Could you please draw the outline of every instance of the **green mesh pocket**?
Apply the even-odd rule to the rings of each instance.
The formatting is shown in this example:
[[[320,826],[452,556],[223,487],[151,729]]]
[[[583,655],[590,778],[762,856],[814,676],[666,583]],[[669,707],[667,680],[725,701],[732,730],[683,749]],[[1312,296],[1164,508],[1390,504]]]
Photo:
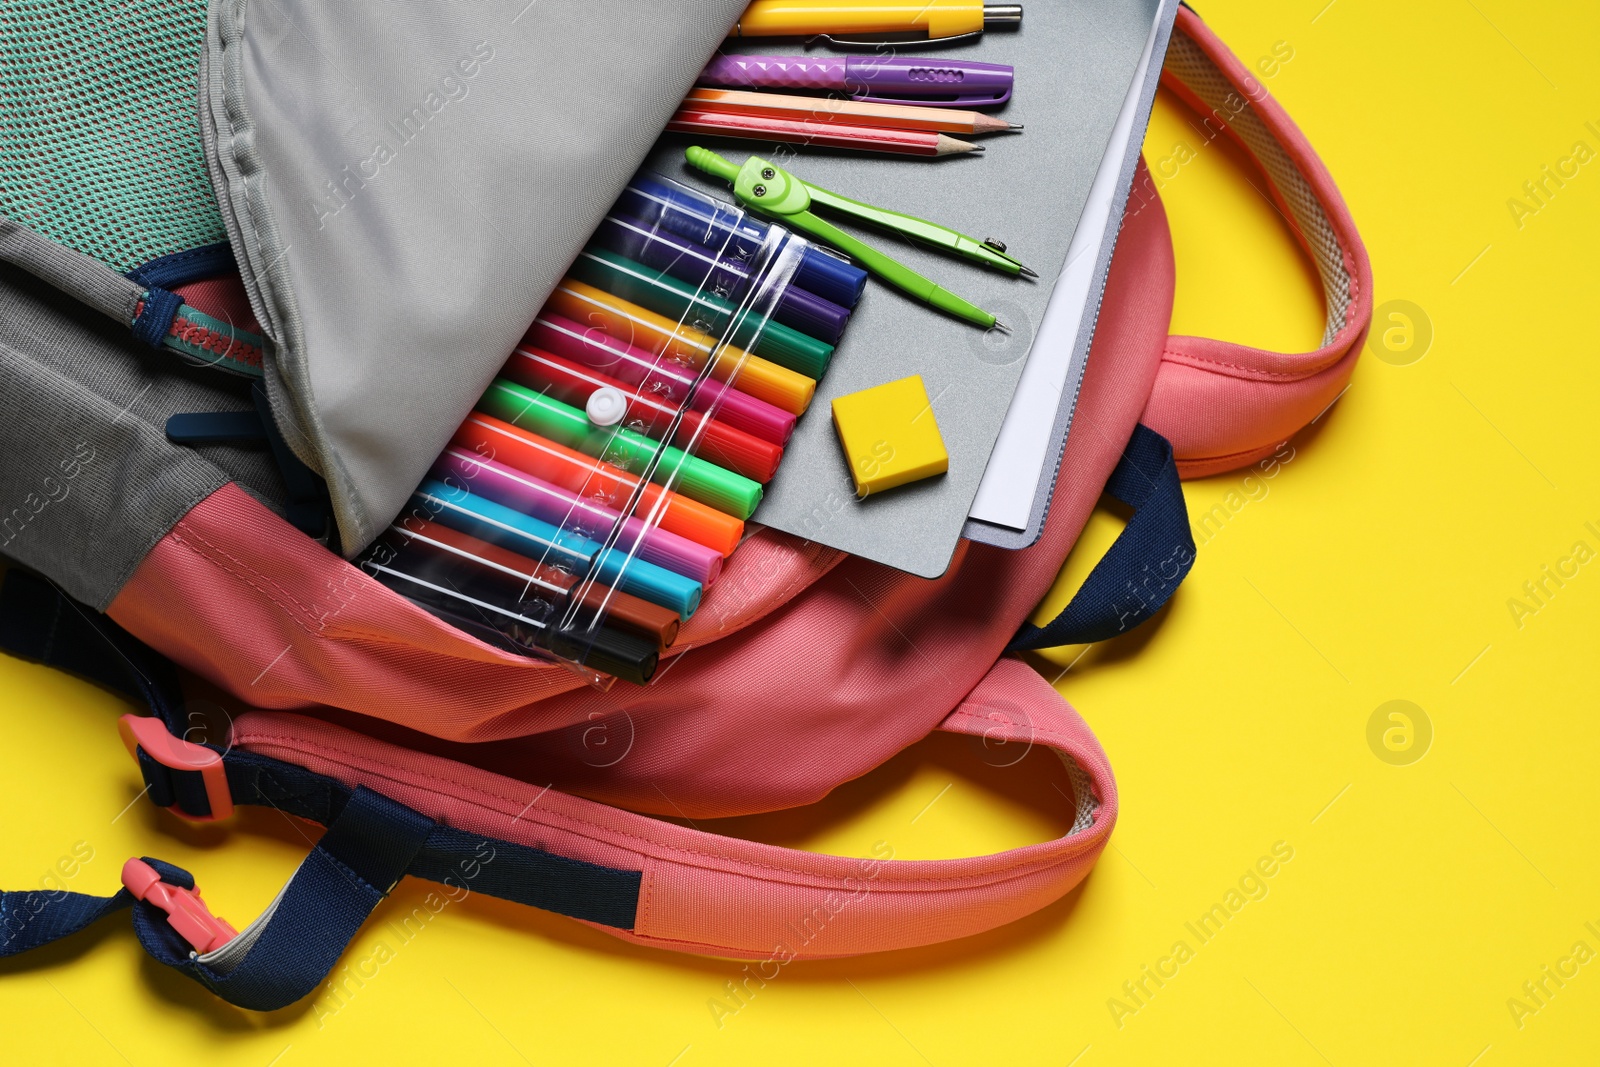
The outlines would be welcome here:
[[[206,0],[0,0],[0,214],[124,272],[157,257],[227,239],[208,179],[196,113],[199,60],[205,29]]]

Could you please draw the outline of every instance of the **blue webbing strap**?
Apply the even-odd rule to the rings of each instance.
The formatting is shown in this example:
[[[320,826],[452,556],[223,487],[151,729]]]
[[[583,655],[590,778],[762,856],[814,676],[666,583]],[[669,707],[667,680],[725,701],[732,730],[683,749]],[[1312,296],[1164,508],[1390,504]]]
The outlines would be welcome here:
[[[135,899],[125,888],[108,898],[63,891],[47,890],[0,892],[0,958],[16,955],[74,934],[112,913],[131,906]]]
[[[208,956],[198,956],[167,922],[164,913],[145,903],[135,909],[135,930],[147,951],[161,962],[188,975],[228,1002],[251,1010],[268,1011],[287,1006],[313,991],[330,971],[371,912],[411,866],[434,824],[431,820],[376,793],[358,788],[264,916],[242,930],[236,939]]]
[[[1009,651],[1030,650],[1105,640],[1123,634],[1151,618],[1167,602],[1193,566],[1196,551],[1172,447],[1163,436],[1138,424],[1106,487],[1106,493],[1134,509],[1132,517],[1105,556],[1096,565],[1068,606],[1043,628],[1025,622],[1010,645]]]
[[[329,972],[377,903],[406,875],[444,884],[457,892],[478,892],[624,930],[633,928],[643,873],[609,868],[445,826],[364,787],[354,788],[297,766],[252,753],[228,751],[222,754],[233,804],[268,807],[329,827],[269,911],[218,952],[199,958],[154,904],[137,900],[125,889],[108,898],[48,890],[0,893],[0,957],[14,955],[74,934],[109,914],[131,907],[136,935],[151,956],[193,978],[230,1003],[254,1010],[273,1010],[309,995]],[[104,618],[69,600],[46,581],[13,569],[0,587],[0,650],[77,673],[164,708],[170,730],[182,721],[183,701],[172,665]],[[200,772],[170,769],[139,749],[139,764],[154,803],[200,817],[211,813]],[[166,883],[190,889],[195,884],[187,871],[147,858]]]
[[[75,933],[107,915],[132,906],[134,930],[145,949],[159,961],[191,977],[230,1003],[253,1010],[275,1010],[304,997],[324,979],[368,916],[415,859],[434,824],[426,818],[375,793],[358,788],[266,914],[217,952],[201,958],[168,922],[166,913],[152,903],[137,901],[126,888],[109,897],[39,891],[0,894],[0,956],[15,955]],[[169,884],[192,890],[195,881],[187,872],[157,860],[144,858]]]

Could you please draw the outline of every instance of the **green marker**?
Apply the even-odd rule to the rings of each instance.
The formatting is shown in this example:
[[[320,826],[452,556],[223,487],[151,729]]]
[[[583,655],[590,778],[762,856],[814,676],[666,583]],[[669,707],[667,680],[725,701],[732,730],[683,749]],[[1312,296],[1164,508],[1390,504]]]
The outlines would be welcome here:
[[[589,248],[581,254],[569,273],[577,279],[670,318],[689,325],[703,333],[719,338],[740,311],[731,303],[700,291],[694,286],[605,249]],[[776,321],[766,321],[763,327],[761,317],[747,310],[730,337],[722,338],[726,343],[738,346],[813,379],[823,378],[835,347]]]
[[[885,282],[930,305],[980,327],[1006,329],[994,316],[812,213],[814,204],[1015,276],[1037,276],[1005,252],[1004,246],[992,241],[980,241],[936,223],[854,201],[805,182],[767,160],[751,156],[741,168],[705,147],[689,147],[686,154],[690,166],[733,184],[736,197],[743,205],[777,220],[787,227],[845,252]]]
[[[495,379],[478,403],[479,411],[634,473],[642,473],[659,452],[662,458],[650,480],[742,520],[749,518],[763,497],[761,484],[622,427],[599,427],[590,422],[585,413],[555,399],[504,379]]]

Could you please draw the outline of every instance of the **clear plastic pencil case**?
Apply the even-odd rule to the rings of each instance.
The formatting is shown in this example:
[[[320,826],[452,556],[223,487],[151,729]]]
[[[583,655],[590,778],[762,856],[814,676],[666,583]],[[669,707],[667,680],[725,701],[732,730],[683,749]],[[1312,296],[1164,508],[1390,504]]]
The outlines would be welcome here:
[[[400,515],[359,562],[368,573],[405,598],[490,644],[577,670],[598,686],[617,678],[645,685],[738,544],[827,365],[866,279],[855,266],[724,201],[656,175],[639,175],[619,199]]]

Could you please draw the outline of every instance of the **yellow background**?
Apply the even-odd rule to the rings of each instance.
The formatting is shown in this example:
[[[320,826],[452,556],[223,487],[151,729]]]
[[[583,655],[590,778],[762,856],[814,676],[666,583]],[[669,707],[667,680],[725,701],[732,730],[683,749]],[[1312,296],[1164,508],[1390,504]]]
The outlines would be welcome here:
[[[1506,202],[1581,141],[1600,151],[1600,15],[1592,4],[1522,5],[1503,0],[1208,0],[1203,14],[1249,64],[1286,44],[1293,56],[1265,81],[1305,129],[1338,180],[1372,252],[1379,302],[1410,301],[1413,341],[1392,333],[1396,363],[1365,357],[1344,400],[1292,444],[1294,457],[1270,481],[1223,475],[1187,486],[1202,547],[1194,574],[1155,628],[1092,650],[1070,649],[1038,661],[1099,734],[1118,774],[1125,807],[1110,848],[1082,888],[1040,915],[962,943],[851,961],[792,965],[719,1028],[707,1006],[739,966],[630,948],[562,919],[477,898],[447,909],[344,1005],[315,1002],[265,1017],[237,1012],[147,960],[122,922],[0,969],[2,1062],[299,1064],[376,1062],[712,1064],[1079,1064],[1218,1063],[1483,1065],[1593,1063],[1600,1043],[1600,962],[1590,962],[1518,1025],[1507,1003],[1581,941],[1600,951],[1600,790],[1600,562],[1589,563],[1518,623],[1507,603],[1582,541],[1600,551],[1596,356],[1600,162],[1591,162],[1519,226]],[[49,671],[0,659],[7,728],[0,764],[0,886],[31,887],[80,842],[94,853],[68,885],[108,893],[126,856],[153,853],[193,870],[218,912],[241,923],[263,908],[308,846],[276,816],[247,816],[231,832],[188,829],[136,798],[139,779],[111,729],[116,700]],[[1190,117],[1164,96],[1146,144],[1153,163],[1185,144],[1195,157],[1163,181],[1180,267],[1175,329],[1296,350],[1316,345],[1323,317],[1316,281],[1248,170],[1223,146],[1202,147]],[[1062,831],[1065,807],[1037,755],[1010,769],[964,741],[922,744],[813,811],[724,828],[809,848],[859,854],[884,837],[907,859],[1007,848]],[[1394,766],[1368,745],[1368,719],[1391,699],[1415,703],[1434,735],[1421,760]],[[1207,945],[1185,930],[1280,841],[1294,854]],[[1173,978],[1136,1003],[1122,990],[1184,939],[1195,952]],[[1058,607],[1117,528],[1100,515],[1052,600]],[[373,922],[346,960],[371,956],[392,931]],[[424,890],[407,882],[378,916],[411,911]],[[1112,997],[1139,1010],[1114,1019]]]

